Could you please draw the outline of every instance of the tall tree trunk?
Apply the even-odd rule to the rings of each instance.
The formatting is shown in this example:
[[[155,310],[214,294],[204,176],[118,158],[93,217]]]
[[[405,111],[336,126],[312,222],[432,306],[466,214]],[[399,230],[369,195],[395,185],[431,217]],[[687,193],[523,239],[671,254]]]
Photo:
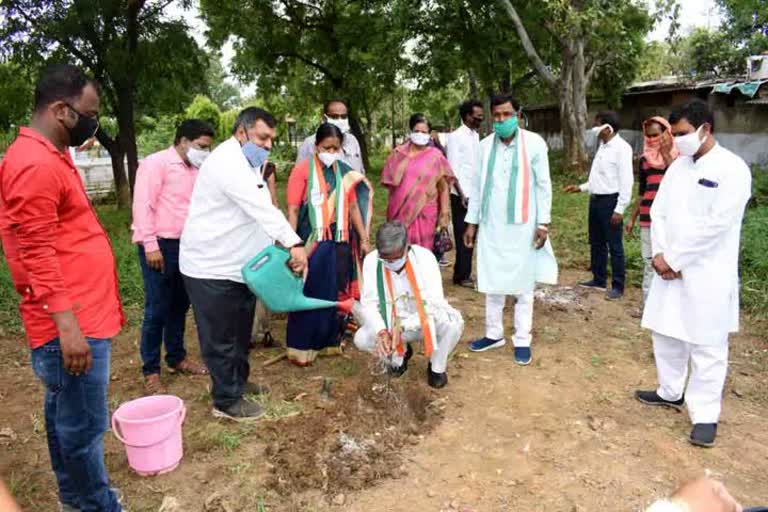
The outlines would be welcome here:
[[[361,157],[367,173],[370,169],[370,164],[368,150],[368,146],[359,116],[353,111],[349,116],[351,133],[357,138],[360,145]]]
[[[508,72],[506,76],[502,77],[499,82],[499,90],[500,94],[504,94],[505,95],[510,94],[511,86],[511,82]]]
[[[124,162],[125,153],[122,146],[119,136],[115,139],[110,138],[103,130],[99,129],[96,134],[97,139],[100,143],[109,153],[112,165],[114,183],[117,207],[122,209],[131,207],[131,195]]]
[[[391,117],[390,121],[391,133],[391,144],[392,148],[396,148],[396,95],[393,93],[391,97]]]
[[[586,98],[589,79],[588,79],[584,54],[584,36],[578,32],[566,34],[561,42],[562,52],[560,76],[556,76],[544,62],[536,50],[518,13],[510,0],[498,0],[502,9],[514,24],[524,50],[535,71],[558,97],[560,102],[561,127],[566,156],[566,168],[582,170],[586,167],[587,157],[584,145],[584,132],[586,128],[586,117],[587,113]]]
[[[132,194],[135,182],[138,165],[138,154],[136,141],[135,122],[135,111],[133,93],[132,89],[118,90],[120,107],[117,111],[117,120],[123,152],[127,156],[128,172],[128,181],[131,194]]]
[[[576,38],[571,38],[562,53],[561,77],[559,94],[561,126],[565,151],[565,165],[568,170],[581,172],[586,168],[587,160],[587,155],[584,143],[584,134],[586,130],[587,116],[587,81],[584,57],[584,50],[583,41]]]
[[[468,73],[469,84],[470,88],[470,97],[477,100],[480,96],[478,83],[477,78],[474,72],[470,69],[467,73]]]

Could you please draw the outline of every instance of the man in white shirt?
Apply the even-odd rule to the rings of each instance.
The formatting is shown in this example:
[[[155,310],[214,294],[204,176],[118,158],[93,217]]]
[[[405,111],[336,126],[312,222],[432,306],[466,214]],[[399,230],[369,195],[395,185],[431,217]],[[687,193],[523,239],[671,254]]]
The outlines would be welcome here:
[[[672,112],[669,120],[681,156],[669,166],[651,209],[654,276],[643,316],[642,327],[651,330],[659,384],[657,391],[636,391],[636,398],[647,405],[661,405],[680,410],[686,403],[693,427],[689,440],[694,445],[707,447],[714,446],[728,364],[728,335],[739,328],[739,297],[738,264],[741,226],[745,208],[751,194],[751,173],[744,160],[718,144],[714,136],[714,116],[704,101],[695,100]]]
[[[244,283],[241,270],[246,263],[274,240],[290,249],[292,269],[299,274],[306,267],[307,259],[301,240],[292,229],[282,212],[273,205],[269,190],[260,172],[267,160],[275,132],[275,119],[262,109],[250,107],[240,112],[235,122],[232,137],[218,146],[205,161],[200,169],[190,203],[189,212],[180,242],[180,268],[194,311],[202,354],[212,379],[213,415],[238,421],[258,419],[264,412],[260,406],[243,400],[243,394],[264,392],[264,388],[248,382],[250,368],[248,358],[256,299]]]
[[[361,350],[374,353],[387,362],[390,373],[399,378],[407,369],[408,362],[413,353],[411,342],[423,341],[425,354],[431,359],[427,369],[428,384],[434,388],[443,388],[448,382],[446,370],[449,356],[461,338],[464,324],[460,313],[448,304],[444,296],[440,269],[433,252],[416,245],[408,247],[406,227],[396,220],[379,227],[376,237],[377,249],[366,256],[363,266],[363,286],[360,311],[363,322],[354,339],[356,346]]]
[[[623,218],[625,210],[630,203],[634,178],[633,173],[632,148],[619,134],[619,118],[615,112],[600,112],[596,117],[593,129],[600,141],[600,145],[592,163],[588,182],[580,185],[572,185],[565,188],[567,193],[590,192],[589,217],[589,237],[591,249],[591,267],[593,279],[579,284],[585,287],[602,290],[606,290],[608,256],[610,252],[612,275],[612,286],[605,296],[610,300],[617,300],[623,297],[625,281],[625,262],[623,244]]]
[[[360,145],[357,139],[350,131],[350,126],[348,112],[348,106],[344,100],[338,99],[330,99],[324,106],[322,120],[323,123],[329,123],[338,127],[343,134],[342,149],[343,156],[342,160],[355,170],[365,174]],[[296,164],[308,159],[314,155],[316,148],[315,134],[314,132],[304,140],[298,151],[297,156]]]
[[[471,278],[472,268],[473,248],[466,246],[463,241],[464,233],[467,225],[465,221],[469,199],[468,194],[480,162],[480,140],[478,131],[484,119],[483,104],[476,100],[469,100],[462,103],[459,108],[459,113],[462,123],[460,127],[448,135],[446,142],[447,157],[458,183],[451,188],[451,206],[456,252],[453,280],[454,284],[474,289],[474,282]]]

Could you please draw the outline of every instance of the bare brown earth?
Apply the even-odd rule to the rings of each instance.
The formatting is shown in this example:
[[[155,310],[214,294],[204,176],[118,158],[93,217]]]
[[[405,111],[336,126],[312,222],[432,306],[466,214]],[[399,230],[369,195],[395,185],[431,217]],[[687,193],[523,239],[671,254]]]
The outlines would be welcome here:
[[[629,314],[637,307],[638,291],[619,303],[608,303],[600,295],[567,288],[550,289],[536,304],[533,365],[522,369],[513,363],[511,347],[481,354],[468,353],[465,342],[483,334],[483,297],[473,291],[447,286],[451,302],[464,313],[468,330],[449,367],[450,385],[437,393],[426,386],[424,357],[416,357],[410,370],[401,380],[389,382],[367,356],[350,347],[344,356],[319,360],[312,368],[300,369],[282,362],[262,370],[261,364],[280,349],[258,350],[252,354],[253,378],[274,388],[268,401],[269,419],[248,427],[212,420],[207,378],[164,376],[172,392],[186,400],[189,411],[184,429],[185,457],[179,470],[156,478],[141,478],[129,470],[122,446],[110,433],[106,437],[106,459],[113,481],[123,492],[130,511],[176,511],[464,511],[632,511],[671,490],[682,480],[709,472],[723,479],[744,504],[768,504],[768,411],[768,345],[758,327],[745,318],[743,332],[732,339],[730,371],[717,448],[697,449],[685,441],[690,428],[686,414],[644,407],[631,398],[635,388],[653,388],[655,375],[649,337]],[[49,466],[42,416],[42,390],[29,367],[27,351],[19,341],[3,340],[0,362],[0,473],[28,511],[55,511],[55,487]],[[115,339],[110,406],[141,396],[137,329],[132,327]],[[567,271],[561,281],[565,287],[584,276]],[[324,378],[331,381],[330,399],[320,396]],[[196,353],[196,337],[190,324],[188,346]],[[276,333],[283,333],[283,321],[276,321]]]

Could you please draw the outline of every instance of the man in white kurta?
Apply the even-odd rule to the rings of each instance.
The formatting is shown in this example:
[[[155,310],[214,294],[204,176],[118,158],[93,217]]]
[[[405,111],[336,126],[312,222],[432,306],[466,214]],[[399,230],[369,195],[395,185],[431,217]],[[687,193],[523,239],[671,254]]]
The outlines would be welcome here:
[[[491,104],[495,133],[485,138],[481,143],[482,160],[473,183],[466,220],[468,226],[465,241],[469,246],[473,245],[476,234],[478,248],[477,267],[479,291],[486,294],[486,337],[471,343],[470,350],[479,352],[505,345],[503,319],[506,296],[511,294],[516,300],[514,322],[515,361],[522,366],[531,362],[531,332],[533,320],[534,290],[536,283],[556,284],[557,278],[557,265],[548,237],[548,228],[551,218],[551,200],[552,196],[547,147],[543,137],[518,127],[519,104],[514,99],[502,96],[493,99]]]
[[[699,446],[714,446],[728,361],[728,336],[739,329],[738,257],[742,219],[751,193],[751,176],[749,168],[741,158],[716,143],[712,133],[713,119],[705,103],[696,100],[673,113],[670,120],[681,155],[669,168],[651,210],[654,257],[653,264],[656,271],[645,307],[642,326],[651,329],[659,383],[657,391],[636,391],[637,399],[649,405],[663,405],[680,410],[686,402],[693,425],[690,441]]]
[[[407,369],[408,361],[414,353],[410,343],[423,341],[425,350],[430,360],[427,373],[429,385],[435,388],[444,387],[447,383],[447,369],[448,359],[463,334],[463,320],[460,313],[448,304],[443,293],[442,278],[437,260],[432,252],[420,246],[408,245],[406,228],[401,222],[390,222],[379,228],[376,238],[377,249],[366,256],[363,266],[363,288],[361,296],[361,309],[362,325],[355,335],[354,342],[360,350],[375,353],[387,361],[394,376],[401,376]]]

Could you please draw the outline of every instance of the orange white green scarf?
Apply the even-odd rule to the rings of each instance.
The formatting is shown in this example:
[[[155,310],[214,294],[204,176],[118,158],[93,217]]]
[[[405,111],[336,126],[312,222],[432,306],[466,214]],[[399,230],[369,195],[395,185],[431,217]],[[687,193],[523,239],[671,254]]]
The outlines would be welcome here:
[[[384,268],[383,264],[379,260],[377,271],[377,282],[379,301],[379,309],[387,329],[391,335],[396,337],[396,350],[399,356],[405,355],[405,349],[400,332],[391,273],[389,269]],[[435,342],[424,304],[420,288],[409,255],[406,259],[405,270],[406,276],[411,287],[414,297],[424,340],[424,350],[427,357],[431,356],[434,350]],[[388,312],[387,303],[391,303],[391,316]]]
[[[528,222],[529,214],[531,179],[530,166],[523,131],[518,129],[515,142],[515,155],[512,162],[507,200],[507,224],[524,224]],[[502,143],[499,138],[495,136],[489,158],[482,195],[481,210],[481,220],[487,219],[496,160],[497,146]],[[519,167],[522,161],[522,169]]]

